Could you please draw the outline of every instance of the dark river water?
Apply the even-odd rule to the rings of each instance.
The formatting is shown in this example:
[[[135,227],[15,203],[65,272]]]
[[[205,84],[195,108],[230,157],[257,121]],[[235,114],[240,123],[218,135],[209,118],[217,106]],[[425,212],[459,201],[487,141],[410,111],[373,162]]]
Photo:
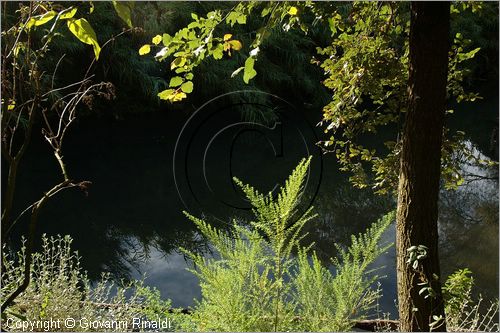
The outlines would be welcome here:
[[[394,199],[375,195],[369,190],[354,189],[348,182],[348,175],[340,172],[333,154],[322,155],[315,143],[324,137],[321,129],[315,126],[321,118],[321,111],[291,106],[279,99],[268,96],[258,102],[236,103],[234,96],[223,96],[201,107],[183,111],[164,110],[133,116],[118,120],[106,116],[107,111],[101,111],[101,115],[84,119],[75,124],[65,143],[64,156],[73,179],[92,181],[87,197],[78,190],[69,190],[52,199],[41,213],[38,233],[69,234],[75,239],[73,245],[82,257],[82,265],[92,279],[106,270],[118,278],[140,278],[146,276],[146,284],[158,288],[163,297],[172,299],[174,306],[188,307],[200,294],[197,278],[185,269],[189,266],[178,247],[202,251],[207,247],[182,211],[205,217],[222,228],[232,219],[244,220],[249,218],[248,204],[234,186],[230,178],[235,176],[263,191],[271,191],[281,184],[302,157],[313,155],[313,160],[300,210],[312,204],[319,215],[307,228],[322,259],[335,256],[334,243],[347,244],[351,234],[360,232],[395,206]],[[477,290],[489,298],[498,296],[498,171],[463,165],[467,171],[485,178],[468,182],[456,191],[441,191],[439,223],[442,273],[448,275],[458,268],[469,267],[474,274]],[[495,97],[471,106],[461,106],[448,122],[451,128],[466,130],[466,142],[482,159],[498,158],[498,151],[491,148],[491,135],[498,122],[498,103]],[[22,166],[16,196],[16,209],[20,210],[36,199],[56,181],[59,171],[45,143],[40,141],[31,146]],[[395,252],[392,248],[375,263],[383,268],[381,311],[396,313]],[[13,232],[16,238],[26,230],[26,223],[19,223]],[[386,241],[394,241],[394,225],[383,235]],[[387,132],[373,139],[375,146],[381,146]],[[254,101],[251,93],[244,100]]]

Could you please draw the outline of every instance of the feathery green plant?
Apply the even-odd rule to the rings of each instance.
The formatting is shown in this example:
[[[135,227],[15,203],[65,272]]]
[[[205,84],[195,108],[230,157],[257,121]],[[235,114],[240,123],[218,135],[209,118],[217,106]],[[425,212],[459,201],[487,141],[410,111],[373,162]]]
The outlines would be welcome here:
[[[366,233],[352,237],[352,245],[346,249],[340,248],[340,257],[331,261],[337,274],[332,274],[328,268],[323,266],[317,256],[300,243],[305,235],[302,231],[305,224],[316,216],[311,208],[299,217],[297,208],[300,201],[304,182],[310,162],[310,158],[301,161],[288,179],[275,199],[270,192],[265,195],[235,179],[253,206],[254,220],[245,226],[234,223],[230,232],[219,230],[200,219],[185,213],[196,225],[203,236],[207,238],[216,254],[210,258],[184,250],[196,267],[191,271],[199,277],[203,297],[196,305],[192,315],[192,329],[203,331],[278,331],[301,330],[326,331],[352,329],[353,321],[363,318],[379,295],[378,290],[372,290],[371,286],[377,278],[368,267],[389,246],[379,246],[379,240],[383,232],[394,218],[394,214],[389,214],[371,227]]]

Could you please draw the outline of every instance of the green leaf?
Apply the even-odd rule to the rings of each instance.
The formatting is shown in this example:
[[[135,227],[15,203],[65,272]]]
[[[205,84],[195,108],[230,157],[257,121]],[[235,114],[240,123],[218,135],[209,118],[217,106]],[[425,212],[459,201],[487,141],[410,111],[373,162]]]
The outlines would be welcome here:
[[[77,8],[75,8],[77,7],[73,8],[67,12],[64,13],[60,15],[59,19],[69,19],[73,17],[76,13],[77,12]]]
[[[255,62],[254,58],[250,57],[248,58],[247,58],[245,62],[243,79],[246,84],[248,84],[251,79],[255,77],[257,73],[254,68],[254,64]]]
[[[156,45],[158,45],[162,40],[162,36],[158,35],[156,35],[156,36],[152,38],[152,43]]]
[[[27,22],[26,26],[29,30],[32,26],[40,26],[48,22],[54,18],[57,14],[55,11],[48,11],[42,15],[33,17]]]
[[[78,19],[69,19],[67,22],[68,29],[82,42],[86,44],[92,45],[95,55],[96,60],[98,60],[101,48],[98,43],[96,35],[93,29],[87,20],[83,18]]]
[[[191,93],[193,90],[193,82],[191,81],[187,81],[181,85],[181,90],[185,93]]]
[[[192,73],[187,73],[185,76],[186,79],[188,80],[192,80],[194,76],[194,74]]]
[[[231,48],[237,51],[241,49],[242,47],[242,45],[240,41],[236,40],[232,40],[228,42],[231,46]]]
[[[261,13],[261,16],[264,17],[266,16],[271,12],[271,8],[269,7],[267,7],[263,9]]]
[[[170,34],[164,33],[162,37],[162,41],[164,46],[168,46],[170,43],[172,39],[172,36],[168,35]]]
[[[237,18],[237,23],[240,24],[246,24],[246,17],[247,19],[246,15],[242,14]]]
[[[212,55],[213,53],[213,58],[217,60],[222,59],[223,55],[223,44],[218,44],[215,49],[214,48]]]
[[[139,50],[139,54],[142,55],[148,54],[150,51],[150,45],[148,44],[146,44],[142,46]]]
[[[182,84],[183,80],[182,77],[176,76],[170,79],[169,87],[177,87]]]
[[[182,57],[179,57],[175,59],[174,60],[171,64],[171,70],[172,70],[177,67],[183,67],[186,62],[186,58]]]
[[[131,8],[127,2],[119,1],[112,1],[115,10],[120,18],[131,28],[133,27],[131,20]]]
[[[161,99],[166,100],[168,100],[170,96],[174,94],[175,90],[173,89],[169,89],[165,90],[161,91],[163,92],[158,93],[158,97]]]

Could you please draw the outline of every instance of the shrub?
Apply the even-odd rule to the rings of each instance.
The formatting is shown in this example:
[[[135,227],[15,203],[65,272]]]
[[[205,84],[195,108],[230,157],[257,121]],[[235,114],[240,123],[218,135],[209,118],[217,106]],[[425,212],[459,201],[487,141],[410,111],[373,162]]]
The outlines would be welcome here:
[[[491,332],[499,330],[498,315],[498,300],[493,300],[486,305],[481,295],[475,301],[472,296],[472,290],[474,283],[471,271],[467,268],[456,271],[448,277],[442,289],[445,302],[445,307],[447,326],[449,330],[459,332],[465,332],[478,331]]]
[[[369,265],[389,246],[378,246],[381,235],[394,218],[393,214],[388,215],[373,225],[366,233],[352,237],[352,245],[348,249],[340,248],[340,257],[331,261],[337,274],[332,274],[307,247],[303,247],[300,242],[305,235],[301,233],[303,226],[315,216],[310,208],[300,217],[297,212],[304,180],[310,160],[300,161],[275,200],[271,193],[263,195],[250,186],[236,180],[252,204],[255,220],[245,226],[234,223],[231,231],[227,232],[214,228],[204,221],[187,214],[210,243],[216,254],[210,258],[184,250],[193,261],[196,268],[192,270],[200,279],[202,298],[195,306],[192,320],[196,330],[205,331],[288,331],[292,330],[343,331],[351,329],[354,321],[364,318],[379,296],[379,291],[370,287],[378,277],[370,273]]]
[[[80,261],[77,253],[71,250],[72,239],[68,236],[62,237],[47,237],[43,235],[42,240],[42,251],[33,255],[30,283],[28,287],[2,315],[2,329],[13,331],[22,331],[22,327],[13,327],[12,320],[20,322],[51,321],[61,320],[59,326],[52,326],[48,331],[111,331],[152,330],[138,325],[134,327],[133,322],[134,318],[146,321],[170,320],[173,329],[178,317],[181,321],[186,321],[180,314],[170,313],[171,305],[170,300],[162,300],[158,290],[144,286],[143,281],[135,281],[118,285],[110,280],[109,276],[103,275],[102,279],[96,283],[92,284],[80,267]],[[4,249],[3,256],[4,269],[2,273],[2,281],[1,294],[2,299],[11,294],[24,279],[25,250],[23,246],[17,254],[10,254]],[[68,317],[75,320],[77,324],[73,327],[66,326],[65,321]],[[26,330],[38,331],[47,330],[42,327],[33,327]],[[91,325],[92,320],[102,324]],[[10,327],[6,327],[8,319],[11,323]]]

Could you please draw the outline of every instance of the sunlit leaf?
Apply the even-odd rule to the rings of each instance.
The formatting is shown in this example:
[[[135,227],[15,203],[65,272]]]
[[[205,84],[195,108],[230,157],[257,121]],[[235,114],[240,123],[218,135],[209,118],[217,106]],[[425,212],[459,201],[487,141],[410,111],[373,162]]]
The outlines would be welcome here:
[[[182,84],[183,80],[181,77],[177,76],[171,78],[169,83],[169,87],[177,87]]]
[[[96,60],[98,60],[101,48],[98,43],[96,35],[93,29],[87,20],[83,18],[78,19],[69,19],[67,22],[68,29],[82,42],[86,44],[92,45],[95,55]]]
[[[291,6],[288,12],[291,15],[296,15],[298,13],[298,9],[296,7],[292,6],[292,8]]]
[[[255,77],[257,73],[254,68],[254,65],[255,61],[253,57],[250,57],[246,59],[244,69],[244,73],[243,78],[244,82],[248,84],[251,79]]]
[[[152,42],[153,44],[158,45],[162,40],[162,36],[158,35],[157,34],[154,38],[153,36]]]
[[[183,92],[176,92],[175,94],[171,96],[170,100],[174,102],[179,101],[187,97],[187,95]]]
[[[77,12],[77,8],[75,7],[76,8],[72,8],[71,10],[60,15],[59,19],[69,19],[73,17],[76,13]]]
[[[244,14],[240,15],[237,19],[237,23],[240,24],[246,24],[246,17],[247,19],[246,15],[242,15]]]
[[[10,100],[10,102],[7,108],[8,111],[10,111],[14,109],[16,104],[16,102],[12,100]]]
[[[175,59],[174,60],[171,64],[171,70],[176,68],[177,67],[183,67],[186,62],[186,58],[180,57],[179,57]]]
[[[174,94],[175,90],[176,89],[166,89],[168,90],[164,90],[157,94],[160,99],[167,100],[168,100],[171,95]]]
[[[131,8],[127,2],[121,1],[112,1],[115,10],[120,18],[131,28],[133,27],[131,20]]]
[[[237,51],[241,49],[242,47],[242,45],[240,41],[236,40],[232,40],[228,42],[231,46],[231,48]]]
[[[181,85],[181,90],[186,93],[191,93],[193,90],[193,82],[191,81],[187,81]]]
[[[57,14],[55,11],[49,11],[44,14],[39,16],[32,17],[26,24],[26,28],[30,28],[33,26],[40,26],[48,22],[54,18]]]
[[[212,55],[213,53],[213,58],[217,60],[222,59],[223,55],[223,46],[222,44],[218,44],[216,48],[214,49]]]
[[[225,34],[223,38],[224,41],[227,41],[231,39],[232,35],[233,34]]]
[[[139,50],[139,54],[141,55],[144,55],[149,53],[151,49],[150,50],[150,45],[148,44],[143,45]]]

